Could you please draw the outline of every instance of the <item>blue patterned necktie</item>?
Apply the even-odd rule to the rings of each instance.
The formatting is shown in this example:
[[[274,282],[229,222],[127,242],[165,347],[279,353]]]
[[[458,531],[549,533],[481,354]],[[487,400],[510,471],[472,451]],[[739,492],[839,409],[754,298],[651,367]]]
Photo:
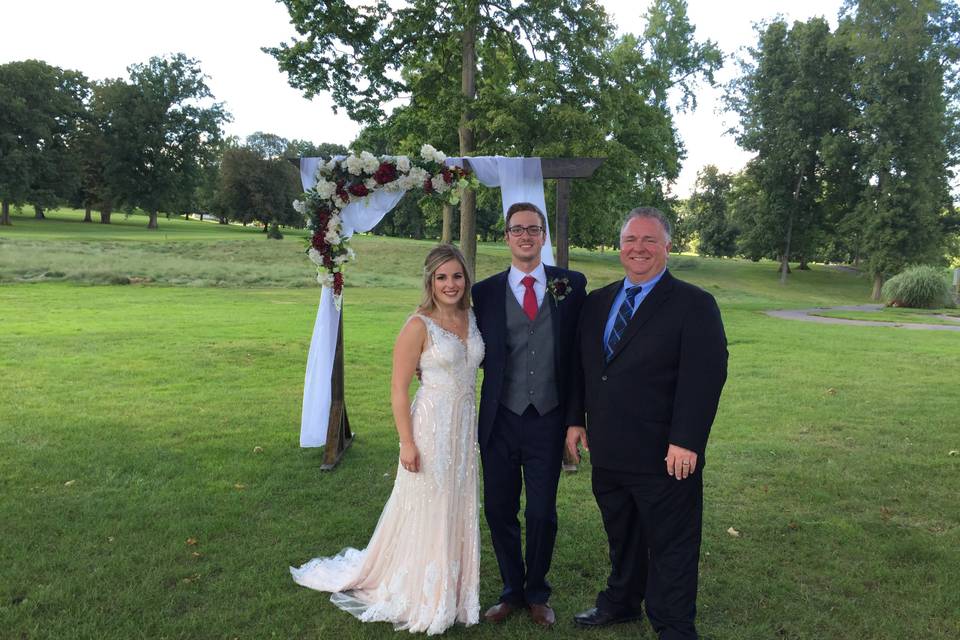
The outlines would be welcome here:
[[[633,315],[635,298],[642,290],[642,285],[632,287],[628,287],[625,291],[626,295],[619,309],[613,326],[605,346],[606,360],[608,361],[612,358],[615,347],[619,341],[626,326]]]

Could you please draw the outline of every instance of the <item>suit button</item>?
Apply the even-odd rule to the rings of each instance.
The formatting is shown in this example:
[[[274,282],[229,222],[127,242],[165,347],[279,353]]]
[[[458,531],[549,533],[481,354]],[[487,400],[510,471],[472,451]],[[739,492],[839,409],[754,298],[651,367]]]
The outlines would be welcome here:
[[[534,375],[534,371],[532,369],[529,373],[530,375]]]
[[[607,377],[608,376],[604,375],[600,377],[602,381],[607,381]]]

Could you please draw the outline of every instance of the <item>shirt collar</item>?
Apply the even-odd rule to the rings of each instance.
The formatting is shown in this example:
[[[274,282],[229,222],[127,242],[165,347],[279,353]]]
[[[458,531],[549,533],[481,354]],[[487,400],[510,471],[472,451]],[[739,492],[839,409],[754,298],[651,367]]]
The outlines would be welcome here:
[[[652,279],[639,285],[635,284],[627,277],[624,278],[623,283],[623,291],[629,288],[637,286],[642,286],[641,294],[647,294],[660,280],[666,271],[666,267]]]
[[[532,276],[538,283],[543,284],[546,282],[546,275],[544,263],[541,262],[534,270],[529,273],[526,273],[511,265],[508,276],[508,280],[511,287],[514,288],[521,286],[521,280],[528,275]]]

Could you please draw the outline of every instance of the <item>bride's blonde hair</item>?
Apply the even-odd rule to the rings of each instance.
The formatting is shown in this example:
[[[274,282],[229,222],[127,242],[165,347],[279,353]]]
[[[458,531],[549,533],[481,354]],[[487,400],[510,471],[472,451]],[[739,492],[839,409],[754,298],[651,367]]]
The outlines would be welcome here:
[[[464,293],[458,303],[459,309],[468,309],[471,305],[470,293],[472,281],[463,256],[459,249],[449,244],[441,244],[430,251],[425,258],[423,271],[424,277],[424,288],[423,297],[419,307],[420,311],[428,314],[436,309],[436,302],[433,295],[433,279],[438,268],[450,260],[457,260],[461,266],[464,276]]]

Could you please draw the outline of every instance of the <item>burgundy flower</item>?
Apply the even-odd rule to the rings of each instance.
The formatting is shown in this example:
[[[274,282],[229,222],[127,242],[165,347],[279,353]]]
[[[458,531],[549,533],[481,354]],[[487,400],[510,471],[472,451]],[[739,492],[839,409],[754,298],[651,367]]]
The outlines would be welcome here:
[[[369,194],[369,190],[366,185],[361,182],[356,182],[351,184],[349,188],[349,192],[355,196],[360,197],[365,196]]]
[[[344,203],[349,202],[349,195],[345,187],[345,180],[337,180],[336,194]]]
[[[324,232],[320,230],[316,230],[314,234],[311,241],[313,248],[322,253],[326,250],[326,242],[324,238]]]
[[[397,178],[397,173],[395,165],[389,162],[382,162],[380,166],[373,175],[374,180],[381,185],[395,181]]]
[[[344,281],[342,272],[338,272],[333,274],[333,291],[335,295],[340,295],[342,292]]]
[[[454,177],[453,171],[452,173],[449,168],[444,168],[442,171],[442,176],[445,183],[449,184],[453,181]]]
[[[425,193],[429,194],[434,192],[433,183],[429,177],[424,180],[423,189]]]

